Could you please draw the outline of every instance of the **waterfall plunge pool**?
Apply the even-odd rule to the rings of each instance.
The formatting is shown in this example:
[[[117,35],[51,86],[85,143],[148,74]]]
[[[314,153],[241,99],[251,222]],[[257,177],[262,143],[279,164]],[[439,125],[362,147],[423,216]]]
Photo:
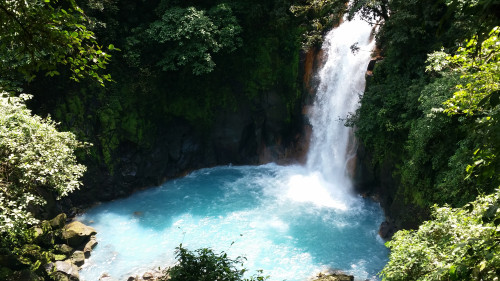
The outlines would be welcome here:
[[[261,269],[274,280],[302,281],[325,269],[337,269],[356,276],[356,280],[377,280],[376,275],[388,261],[388,252],[377,232],[380,224],[384,219],[382,210],[376,202],[353,195],[336,192],[339,188],[324,180],[320,173],[310,172],[300,166],[281,166],[270,164],[261,166],[223,166],[196,171],[183,178],[169,181],[161,186],[138,192],[127,198],[102,204],[90,209],[77,219],[96,228],[98,244],[80,272],[81,280],[96,281],[105,272],[119,280],[153,269],[162,268],[175,263],[174,250],[181,242],[185,248],[192,250],[208,246],[216,252],[225,251],[232,257],[242,256],[247,258],[245,265],[251,275]]]

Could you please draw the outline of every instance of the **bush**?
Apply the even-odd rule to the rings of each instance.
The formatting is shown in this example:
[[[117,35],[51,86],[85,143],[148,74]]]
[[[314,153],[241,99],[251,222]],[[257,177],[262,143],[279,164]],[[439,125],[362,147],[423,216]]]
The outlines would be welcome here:
[[[215,280],[224,281],[261,281],[266,280],[269,278],[260,275],[262,271],[257,272],[260,274],[252,276],[248,279],[242,277],[247,270],[243,266],[243,262],[244,258],[240,257],[233,259],[229,258],[225,252],[217,254],[208,248],[203,248],[196,250],[193,252],[186,249],[181,245],[176,248],[176,257],[178,261],[177,265],[168,268],[163,271],[163,277],[159,280],[164,281],[168,280],[173,281],[211,281]],[[240,264],[241,269],[237,268]]]
[[[67,132],[57,132],[56,123],[49,118],[45,119],[31,115],[31,111],[27,109],[24,103],[31,97],[23,94],[18,97],[14,97],[4,93],[0,93],[0,242],[10,247],[14,240],[25,235],[30,225],[35,225],[38,221],[29,210],[32,206],[42,206],[45,202],[41,194],[48,192],[60,197],[64,196],[81,186],[79,179],[87,168],[77,163],[74,150],[85,145],[76,140],[74,134]]]
[[[487,196],[479,196],[477,200],[468,204],[462,208],[434,207],[433,214],[434,219],[423,223],[416,232],[405,230],[397,232],[392,241],[386,244],[391,250],[390,260],[381,273],[384,280],[498,280],[500,275],[500,188],[494,194]]]

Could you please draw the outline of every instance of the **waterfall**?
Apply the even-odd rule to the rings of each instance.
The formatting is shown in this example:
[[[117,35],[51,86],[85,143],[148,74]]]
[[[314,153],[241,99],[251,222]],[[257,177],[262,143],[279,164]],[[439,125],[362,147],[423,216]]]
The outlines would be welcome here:
[[[270,281],[303,281],[325,269],[339,269],[356,276],[357,280],[378,280],[376,275],[387,262],[388,252],[377,233],[378,228],[385,216],[377,203],[349,194],[350,182],[345,173],[346,160],[349,156],[347,151],[350,131],[343,124],[348,113],[354,111],[364,87],[364,75],[373,45],[370,41],[371,26],[361,21],[355,20],[342,24],[327,35],[323,48],[326,56],[324,66],[318,74],[320,81],[313,110],[309,117],[313,128],[310,150],[306,166],[280,166],[273,164],[258,166],[224,166],[197,170],[182,178],[169,181],[158,187],[140,191],[127,198],[119,199],[93,207],[77,218],[97,230],[98,244],[80,272],[81,281],[94,281],[104,274],[125,280],[129,277],[176,263],[174,248],[181,244],[191,250],[208,247],[217,252],[225,250],[230,257],[245,257],[245,265],[251,275],[258,269],[271,276]],[[350,47],[356,43],[360,50],[354,55]]]
[[[345,21],[338,27],[328,33],[322,46],[325,56],[324,65],[318,74],[319,84],[314,105],[309,117],[313,130],[310,149],[307,161],[307,167],[309,171],[318,171],[325,180],[333,184],[336,191],[340,190],[344,193],[349,193],[351,184],[350,180],[346,175],[346,162],[350,155],[348,151],[350,136],[350,128],[344,126],[345,120],[349,114],[355,111],[358,104],[359,98],[365,87],[365,75],[368,62],[370,58],[374,43],[371,39],[372,27],[362,19],[354,19],[350,21]]]

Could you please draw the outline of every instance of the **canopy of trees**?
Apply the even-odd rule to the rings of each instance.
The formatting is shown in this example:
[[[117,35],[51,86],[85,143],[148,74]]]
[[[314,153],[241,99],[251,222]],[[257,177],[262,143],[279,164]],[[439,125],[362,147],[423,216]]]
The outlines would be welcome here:
[[[94,33],[87,28],[88,21],[83,12],[76,4],[74,0],[37,0],[17,1],[1,0],[0,5],[0,80],[5,88],[6,82],[14,83],[18,72],[24,76],[30,82],[38,72],[42,71],[51,76],[59,74],[57,64],[67,65],[71,72],[70,78],[77,81],[85,77],[91,77],[102,84],[106,80],[111,80],[109,74],[100,74],[99,70],[104,69],[110,58],[109,54],[96,42]],[[109,50],[114,49],[114,45],[110,45]]]
[[[83,146],[75,137],[95,144],[81,159],[90,169],[112,176],[119,162],[119,148],[128,147],[150,148],[162,127],[175,118],[186,120],[199,135],[208,134],[218,112],[255,106],[271,92],[286,101],[288,126],[301,117],[300,54],[304,48],[317,47],[324,33],[347,14],[349,19],[357,15],[380,28],[376,36],[378,61],[368,83],[360,108],[349,122],[373,159],[373,171],[390,170],[395,184],[388,192],[388,210],[399,228],[417,228],[425,220],[432,218],[417,231],[401,231],[389,245],[393,251],[390,262],[381,275],[388,280],[431,280],[475,278],[491,279],[498,271],[498,206],[500,130],[500,75],[499,2],[489,0],[353,0],[242,0],[230,1],[208,0],[101,1],[85,0],[34,0],[18,1],[0,0],[0,213],[1,246],[11,250],[29,236],[28,227],[39,221],[29,209],[43,204],[42,192],[47,191],[62,197],[78,188],[85,167],[76,162],[75,149]],[[207,250],[191,253],[180,247],[178,257],[196,262],[219,261],[231,269],[234,262]],[[26,91],[35,95],[29,104],[39,116],[51,116],[60,123],[59,127],[75,134],[58,132],[53,119],[34,116],[26,107]],[[474,226],[469,231],[461,220]],[[172,273],[182,272],[183,268],[172,268]],[[437,209],[436,204],[450,206]],[[86,82],[77,84],[70,80]]]

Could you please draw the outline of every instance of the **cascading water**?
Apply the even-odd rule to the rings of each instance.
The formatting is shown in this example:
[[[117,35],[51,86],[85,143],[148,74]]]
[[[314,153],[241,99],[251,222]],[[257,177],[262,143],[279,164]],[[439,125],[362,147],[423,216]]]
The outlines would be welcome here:
[[[346,22],[327,35],[324,48],[327,55],[324,67],[319,74],[320,84],[314,109],[310,119],[313,126],[313,135],[307,166],[281,166],[270,164],[261,166],[221,167],[199,170],[183,178],[167,182],[161,186],[136,193],[130,197],[99,205],[89,210],[77,219],[96,227],[98,244],[80,272],[81,280],[96,281],[104,273],[121,280],[145,271],[167,266],[175,263],[174,250],[180,243],[190,250],[208,246],[216,251],[226,251],[231,257],[242,256],[247,258],[245,265],[252,273],[261,268],[273,280],[303,281],[319,271],[326,269],[341,270],[354,275],[358,280],[373,279],[386,262],[388,253],[377,233],[383,214],[378,204],[351,194],[349,181],[345,174],[349,130],[343,126],[341,119],[354,110],[363,87],[364,72],[371,48],[369,41],[371,28],[361,21]],[[356,56],[351,51],[350,46],[357,42],[360,49]]]
[[[363,92],[365,84],[365,75],[367,64],[369,60],[373,46],[370,39],[372,28],[362,20],[355,20],[344,23],[332,31],[326,36],[323,49],[327,57],[325,63],[318,76],[320,82],[317,92],[313,111],[310,118],[313,128],[312,143],[307,165],[310,170],[320,171],[330,182],[339,181],[341,186],[348,186],[348,180],[344,174],[349,136],[349,128],[345,127],[343,119],[347,117],[349,113],[354,112],[358,103],[358,95]],[[359,50],[354,50],[351,46],[356,46]]]
[[[325,39],[322,49],[327,57],[318,75],[319,83],[313,110],[310,116],[310,122],[313,128],[310,150],[308,155],[307,166],[309,174],[305,176],[299,175],[292,179],[292,185],[296,185],[294,181],[299,181],[299,187],[308,182],[314,182],[320,185],[313,185],[312,190],[304,190],[300,187],[296,189],[296,197],[306,200],[314,201],[331,206],[345,209],[352,200],[351,187],[351,182],[346,173],[346,162],[348,158],[349,139],[350,129],[344,126],[345,119],[349,113],[354,112],[358,103],[358,96],[363,92],[365,85],[365,75],[367,64],[370,58],[374,43],[370,40],[373,27],[359,19],[345,22],[338,27],[329,32]],[[325,186],[329,194],[324,193]]]

